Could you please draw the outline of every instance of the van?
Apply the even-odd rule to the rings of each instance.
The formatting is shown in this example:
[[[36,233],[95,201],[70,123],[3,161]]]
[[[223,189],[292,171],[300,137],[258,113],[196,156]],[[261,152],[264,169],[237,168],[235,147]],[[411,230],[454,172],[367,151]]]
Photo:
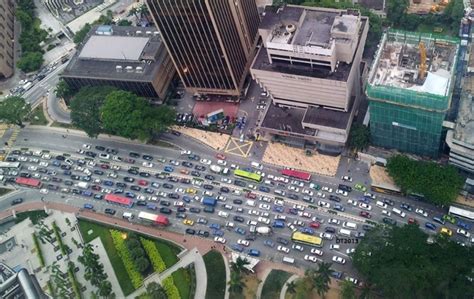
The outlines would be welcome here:
[[[346,229],[341,228],[338,233],[339,235],[349,237],[351,236],[351,231]]]
[[[394,213],[401,217],[401,218],[405,218],[406,215],[405,212],[403,212],[400,210],[396,208],[393,208],[392,211]]]
[[[380,207],[381,208],[385,209],[387,208],[387,204],[383,203],[385,202],[380,201],[376,201],[376,206]]]
[[[344,222],[343,225],[343,227],[349,229],[353,230],[357,230],[357,224],[350,222]]]
[[[134,215],[132,213],[128,212],[124,212],[122,216],[124,220],[125,219],[126,219],[130,220],[134,218]]]
[[[253,207],[257,206],[256,205],[255,201],[253,200],[247,200],[246,203],[246,205]]]
[[[251,162],[251,167],[261,170],[263,169],[263,166],[259,163],[255,162]]]
[[[292,264],[294,264],[295,261],[294,258],[292,258],[285,256],[282,261],[285,263]]]

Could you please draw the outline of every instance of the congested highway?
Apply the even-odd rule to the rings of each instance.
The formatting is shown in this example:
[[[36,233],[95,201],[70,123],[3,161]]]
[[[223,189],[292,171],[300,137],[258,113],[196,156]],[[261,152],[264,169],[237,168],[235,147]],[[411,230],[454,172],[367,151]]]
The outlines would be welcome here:
[[[375,198],[370,194],[364,194],[363,186],[356,186],[348,178],[338,178],[341,184],[352,187],[352,191],[347,194],[340,191],[336,194],[339,184],[326,184],[315,178],[310,182],[297,181],[281,176],[276,169],[262,167],[257,163],[238,163],[227,157],[192,153],[187,150],[163,148],[159,153],[133,149],[125,150],[120,146],[101,145],[97,144],[76,144],[75,151],[31,148],[11,152],[9,158],[22,163],[22,169],[10,175],[19,176],[28,176],[42,180],[41,196],[46,200],[57,200],[81,207],[89,203],[97,213],[109,212],[111,217],[122,217],[124,212],[130,212],[136,216],[132,221],[137,221],[137,215],[141,211],[159,214],[170,209],[172,214],[163,214],[170,218],[171,225],[167,229],[182,233],[192,233],[199,237],[212,238],[221,237],[227,246],[235,250],[247,252],[252,249],[260,251],[260,258],[281,262],[284,256],[294,258],[297,265],[309,265],[318,260],[333,261],[333,268],[348,275],[355,275],[350,265],[350,253],[370,227],[363,216],[370,217],[370,221],[384,222],[384,218],[399,224],[416,220],[427,232],[436,233],[442,225],[436,223],[434,230],[425,229],[426,222],[434,223],[431,217],[440,215],[429,215],[413,206],[406,206],[404,211],[400,206],[399,198]],[[297,230],[317,236],[323,234],[323,247],[319,248],[303,245],[297,247],[291,240],[292,233]],[[232,170],[238,168],[266,174],[260,183],[234,177]],[[102,196],[113,193],[131,198],[135,204],[130,208],[107,203]],[[201,199],[206,196],[218,199],[214,212],[206,211]],[[267,235],[250,233],[252,226],[258,227],[271,226],[273,233]],[[342,236],[340,232],[346,222],[354,223],[349,236]],[[228,175],[211,171],[212,165],[231,170]],[[394,207],[406,213],[404,219],[392,212]],[[277,219],[284,223],[283,228],[275,224]],[[468,242],[466,238],[455,236],[460,241]],[[452,226],[452,230],[456,233],[456,227]]]

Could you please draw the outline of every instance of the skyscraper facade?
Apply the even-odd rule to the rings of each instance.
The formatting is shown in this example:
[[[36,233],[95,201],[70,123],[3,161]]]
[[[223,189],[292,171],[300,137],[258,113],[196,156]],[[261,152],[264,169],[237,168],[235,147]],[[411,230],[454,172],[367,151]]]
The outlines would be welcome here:
[[[0,1],[0,79],[9,77],[13,75],[14,69],[14,6],[14,2],[10,0],[6,0],[4,1]]]
[[[146,2],[156,25],[160,30],[162,37],[179,75],[187,90],[192,93],[234,96],[240,96],[244,86],[245,80],[255,53],[255,48],[258,37],[257,33],[260,20],[257,10],[255,0],[147,0]]]

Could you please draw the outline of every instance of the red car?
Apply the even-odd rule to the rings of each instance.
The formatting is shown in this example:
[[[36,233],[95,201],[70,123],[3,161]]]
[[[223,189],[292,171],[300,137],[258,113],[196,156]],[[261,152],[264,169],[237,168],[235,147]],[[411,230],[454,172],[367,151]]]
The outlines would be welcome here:
[[[246,194],[246,197],[252,199],[256,199],[256,194],[249,192]]]
[[[92,185],[91,189],[92,187],[92,190],[98,191],[101,191],[102,188],[98,185]]]
[[[227,157],[222,154],[218,153],[217,155],[216,153],[216,158],[217,158],[221,160],[225,160],[226,158]]]
[[[359,215],[362,217],[367,218],[371,218],[371,216],[368,212],[364,211],[360,211]]]
[[[412,224],[419,225],[418,221],[417,220],[413,218],[409,218],[408,220],[408,224]]]
[[[180,172],[182,174],[188,175],[189,173],[189,171],[184,169],[181,169]]]
[[[108,169],[111,167],[107,164],[102,164],[99,166],[103,169]]]
[[[124,160],[122,160],[126,163],[133,164],[135,163],[135,160],[131,158],[124,158]]]
[[[149,183],[145,180],[138,180],[138,185],[143,186],[147,186],[148,184]]]
[[[320,223],[315,221],[311,222],[310,221],[309,226],[312,228],[318,229],[320,227]]]

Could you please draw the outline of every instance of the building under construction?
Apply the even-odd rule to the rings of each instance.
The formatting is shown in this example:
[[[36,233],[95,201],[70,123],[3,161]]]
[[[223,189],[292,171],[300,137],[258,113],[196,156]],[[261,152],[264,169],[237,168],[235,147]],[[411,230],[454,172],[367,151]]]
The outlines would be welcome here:
[[[370,127],[373,144],[379,146],[430,157],[437,157],[441,146],[442,127],[445,116],[450,106],[459,41],[453,38],[436,36],[429,34],[391,30],[384,34],[369,75],[366,91],[369,100],[370,122]]]

